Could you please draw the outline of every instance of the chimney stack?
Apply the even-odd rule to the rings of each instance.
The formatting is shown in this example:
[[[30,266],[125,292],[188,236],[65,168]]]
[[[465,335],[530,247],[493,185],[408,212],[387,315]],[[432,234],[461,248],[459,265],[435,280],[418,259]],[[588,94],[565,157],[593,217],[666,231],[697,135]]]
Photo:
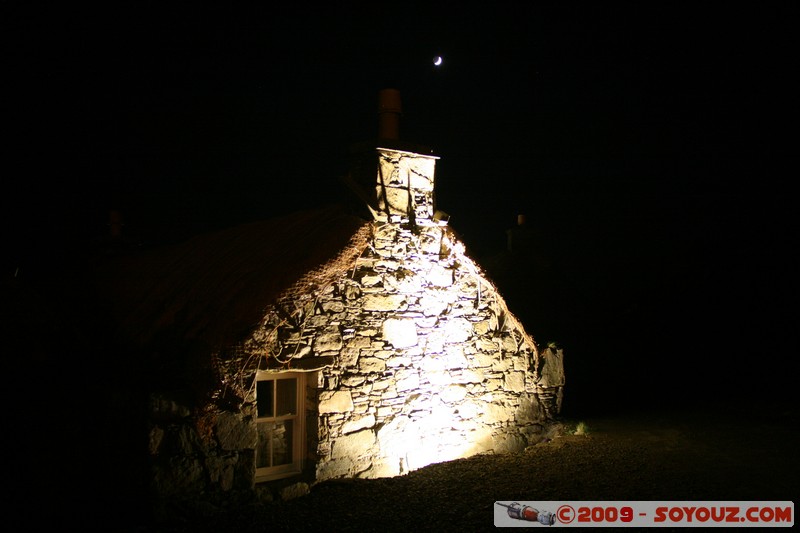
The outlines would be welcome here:
[[[109,235],[112,241],[117,241],[121,240],[122,234],[122,230],[124,225],[122,212],[115,209],[109,210],[109,220],[108,224],[109,230]]]
[[[399,117],[402,111],[401,106],[400,92],[396,89],[383,89],[379,91],[378,108],[379,122],[378,139],[399,140]]]
[[[378,135],[376,139],[352,145],[350,170],[342,179],[364,203],[375,220],[381,222],[404,222],[416,225],[436,225],[443,226],[448,224],[449,215],[434,208],[435,163],[439,157],[432,154],[430,149],[417,144],[401,141],[399,137],[399,118],[402,111],[400,91],[396,89],[381,89],[378,93]]]

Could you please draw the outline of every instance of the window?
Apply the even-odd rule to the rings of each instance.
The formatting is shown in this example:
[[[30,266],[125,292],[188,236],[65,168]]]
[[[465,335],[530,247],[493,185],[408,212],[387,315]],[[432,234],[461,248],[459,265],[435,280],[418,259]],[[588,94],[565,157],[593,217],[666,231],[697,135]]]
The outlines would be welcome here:
[[[256,463],[256,481],[266,481],[300,473],[302,466],[303,432],[305,384],[304,373],[268,373],[258,371],[256,378],[256,393],[258,442],[255,455]]]

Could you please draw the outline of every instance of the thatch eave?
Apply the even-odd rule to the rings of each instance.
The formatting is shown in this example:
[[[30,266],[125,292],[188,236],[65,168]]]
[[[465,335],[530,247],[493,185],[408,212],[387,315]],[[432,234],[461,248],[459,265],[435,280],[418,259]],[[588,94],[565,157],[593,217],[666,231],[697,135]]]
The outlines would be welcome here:
[[[350,214],[337,205],[320,209],[300,211],[282,217],[243,225],[195,237],[177,245],[109,259],[98,267],[99,292],[125,340],[150,353],[213,352],[238,343],[259,324],[266,307],[304,275],[335,257],[357,231],[369,222]]]

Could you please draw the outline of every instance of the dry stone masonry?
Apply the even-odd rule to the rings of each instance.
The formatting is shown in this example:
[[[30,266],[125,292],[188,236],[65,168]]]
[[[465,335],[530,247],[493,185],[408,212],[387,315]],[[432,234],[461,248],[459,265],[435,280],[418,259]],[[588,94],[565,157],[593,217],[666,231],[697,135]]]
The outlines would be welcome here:
[[[263,319],[241,343],[217,355],[220,385],[214,396],[217,404],[202,417],[189,417],[171,399],[154,399],[153,412],[162,415],[151,431],[151,454],[156,457],[171,449],[169,459],[156,464],[156,478],[164,486],[182,490],[205,483],[222,490],[255,486],[256,410],[256,373],[302,372],[306,379],[304,410],[305,434],[301,452],[315,482],[335,478],[396,476],[432,463],[479,454],[517,451],[541,441],[560,409],[564,382],[562,352],[556,346],[540,349],[507,307],[501,295],[472,260],[445,221],[435,218],[433,202],[433,158],[408,152],[377,149],[377,180],[370,208],[375,218],[360,229],[339,256],[301,279],[265,308]]]
[[[541,440],[546,425],[559,411],[563,381],[560,350],[541,351],[505,306],[504,301],[447,228],[433,225],[413,229],[402,224],[374,223],[374,233],[363,255],[338,279],[302,297],[281,302],[282,312],[274,312],[248,344],[247,353],[286,360],[284,371],[300,361],[284,358],[287,353],[303,354],[304,359],[330,356],[333,362],[317,372],[316,391],[319,432],[315,450],[317,478],[394,476],[429,464],[484,452],[516,451]],[[303,316],[300,327],[287,325],[281,316]]]

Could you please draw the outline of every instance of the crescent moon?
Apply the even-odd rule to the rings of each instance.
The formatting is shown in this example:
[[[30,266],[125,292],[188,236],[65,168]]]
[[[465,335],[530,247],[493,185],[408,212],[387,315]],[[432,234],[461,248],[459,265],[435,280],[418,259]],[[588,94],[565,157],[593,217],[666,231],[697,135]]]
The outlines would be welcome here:
[[[439,66],[442,64],[442,60],[443,61],[441,56],[436,56],[434,59],[434,64],[435,66]]]

